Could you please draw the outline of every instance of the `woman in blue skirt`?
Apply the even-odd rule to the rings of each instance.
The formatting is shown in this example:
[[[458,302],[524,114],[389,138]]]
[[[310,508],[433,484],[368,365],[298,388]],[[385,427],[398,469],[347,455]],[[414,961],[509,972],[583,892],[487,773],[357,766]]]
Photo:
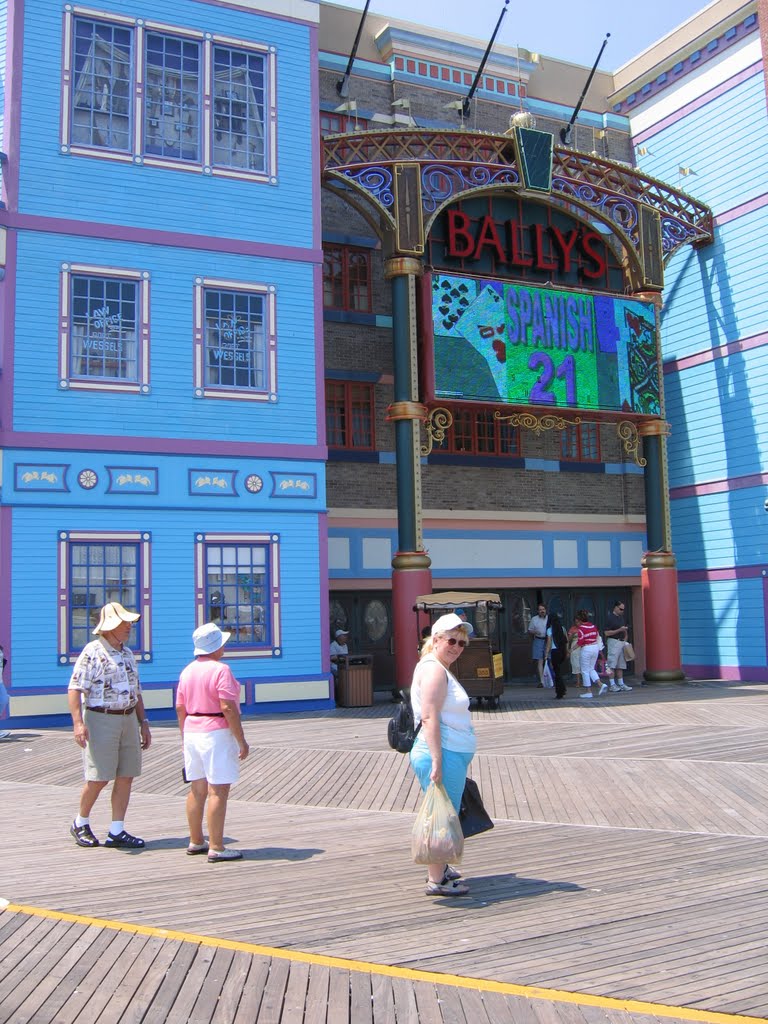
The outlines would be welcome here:
[[[440,617],[433,624],[430,637],[424,642],[419,663],[415,669],[410,693],[415,722],[422,725],[410,754],[411,764],[424,792],[431,782],[442,783],[458,814],[469,765],[476,750],[476,738],[469,709],[470,701],[467,693],[450,670],[468,644],[470,625],[453,612]],[[467,894],[470,888],[461,880],[461,873],[446,863],[428,864],[427,895],[459,896]]]

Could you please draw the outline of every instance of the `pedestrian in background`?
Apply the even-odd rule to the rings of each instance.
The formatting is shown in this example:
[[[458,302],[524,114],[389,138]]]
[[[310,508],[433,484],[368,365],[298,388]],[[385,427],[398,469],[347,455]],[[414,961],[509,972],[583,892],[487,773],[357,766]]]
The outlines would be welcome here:
[[[607,652],[606,663],[608,668],[613,670],[613,678],[609,689],[613,692],[623,691],[628,693],[633,688],[626,685],[623,678],[627,664],[624,653],[624,647],[628,640],[628,628],[624,617],[625,607],[623,600],[616,600],[612,612],[607,615],[605,631],[607,643]]]
[[[532,636],[532,647],[531,656],[536,665],[538,677],[538,687],[543,687],[543,670],[545,655],[547,620],[547,610],[545,604],[539,603],[537,615],[532,617],[529,622],[528,631]]]
[[[577,643],[580,650],[580,668],[582,683],[585,692],[579,695],[583,699],[592,699],[591,687],[593,683],[600,683],[598,696],[602,696],[607,690],[607,685],[600,682],[600,678],[595,669],[595,664],[601,648],[602,642],[596,626],[590,620],[589,614],[585,609],[581,609],[576,612],[577,636]]]

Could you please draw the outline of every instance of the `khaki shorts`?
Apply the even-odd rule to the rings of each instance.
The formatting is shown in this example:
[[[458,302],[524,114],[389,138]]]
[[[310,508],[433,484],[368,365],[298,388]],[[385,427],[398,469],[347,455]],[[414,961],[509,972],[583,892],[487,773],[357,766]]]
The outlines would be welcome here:
[[[91,712],[86,708],[84,712],[84,720],[89,733],[89,739],[83,754],[84,772],[86,781],[111,781],[118,777],[135,777],[141,774],[141,759],[140,732],[137,718],[135,713],[128,715],[110,715]]]
[[[625,670],[627,667],[627,663],[624,657],[624,649],[625,641],[612,638],[608,638],[607,647],[607,666],[614,669]]]

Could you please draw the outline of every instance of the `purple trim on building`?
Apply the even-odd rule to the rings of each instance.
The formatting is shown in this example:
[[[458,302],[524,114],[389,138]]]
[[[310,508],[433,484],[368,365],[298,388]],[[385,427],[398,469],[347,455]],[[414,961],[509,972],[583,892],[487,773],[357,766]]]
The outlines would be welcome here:
[[[768,484],[768,473],[757,473],[733,478],[728,478],[696,484],[670,488],[669,494],[670,500],[674,500],[712,494],[728,492],[733,490],[760,487]]]
[[[321,446],[239,442],[221,442],[211,439],[167,439],[69,434],[57,434],[29,433],[0,430],[0,443],[5,448],[33,449],[122,453],[199,455],[247,458],[260,458],[321,461],[326,461],[327,450]]]
[[[642,107],[644,103],[685,79],[689,73],[697,71],[709,62],[722,54],[755,31],[759,25],[757,15],[751,13],[738,24],[721,33],[710,36],[706,44],[695,46],[686,57],[669,64],[652,79],[636,79],[635,90],[625,98],[612,106],[613,113],[628,115]]]
[[[328,559],[328,513],[322,513],[317,516],[318,524],[318,552],[320,583],[320,593],[328,595],[330,589]],[[330,675],[330,653],[329,649],[330,625],[330,616],[329,601],[321,601],[320,612],[320,638],[322,658],[322,670],[326,675]]]
[[[762,62],[757,62],[702,95],[633,137],[633,143],[635,147],[644,143],[659,132],[669,127],[693,112],[703,107],[755,75],[763,72]]]
[[[13,512],[11,508],[0,505],[0,643],[11,666],[11,676],[13,671],[12,652],[11,611],[12,543],[12,520]],[[5,680],[10,692],[11,687],[8,679]]]
[[[695,680],[715,680],[723,682],[768,682],[768,668],[764,666],[754,666],[696,665],[683,663],[682,667],[686,677]]]
[[[764,194],[720,214],[714,218],[715,227],[720,227],[743,216],[746,216],[768,205],[768,194]]]
[[[8,231],[6,235],[6,265],[3,286],[0,290],[0,329],[2,333],[0,340],[0,351],[2,355],[2,374],[0,374],[0,408],[2,412],[0,419],[0,436],[13,424],[14,410],[14,396],[13,391],[14,365],[15,313],[16,298],[18,237],[16,231]]]
[[[6,74],[4,108],[4,134],[3,143],[8,160],[2,171],[2,199],[8,211],[18,210],[20,153],[21,104],[24,20],[24,0],[10,0],[7,7],[6,56]]]
[[[322,139],[320,129],[320,117],[315,115],[320,108],[319,81],[318,27],[310,29],[310,110],[312,114],[312,151],[311,155],[312,177],[313,225],[313,247],[322,249],[322,227],[321,204],[322,197],[321,178],[322,156]]]
[[[324,343],[323,294],[322,265],[315,265],[313,272],[314,301],[315,345],[316,389],[317,433],[318,445],[322,446],[327,458],[327,443],[325,409]]]
[[[231,238],[224,238],[96,222],[89,222],[0,211],[0,225],[18,229],[128,242],[150,245],[162,245],[168,247],[243,255],[286,261],[318,263],[322,266],[323,255],[321,249],[277,245]]]
[[[686,583],[724,581],[731,581],[739,579],[747,579],[764,578],[765,569],[760,566],[738,566],[734,567],[726,567],[715,569],[704,569],[678,570],[678,583]]]
[[[768,345],[768,333],[761,334],[742,339],[723,345],[701,351],[691,355],[663,362],[663,375],[684,371],[695,366],[701,365],[742,352]]]

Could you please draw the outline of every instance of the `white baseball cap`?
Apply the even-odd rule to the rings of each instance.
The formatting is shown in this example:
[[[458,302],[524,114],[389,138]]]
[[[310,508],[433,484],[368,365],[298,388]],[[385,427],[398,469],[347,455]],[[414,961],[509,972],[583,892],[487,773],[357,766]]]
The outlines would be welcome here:
[[[466,631],[469,636],[470,624],[460,618],[457,614],[452,612],[439,617],[432,625],[431,630],[431,634],[433,637],[437,635],[446,633],[460,628]]]

